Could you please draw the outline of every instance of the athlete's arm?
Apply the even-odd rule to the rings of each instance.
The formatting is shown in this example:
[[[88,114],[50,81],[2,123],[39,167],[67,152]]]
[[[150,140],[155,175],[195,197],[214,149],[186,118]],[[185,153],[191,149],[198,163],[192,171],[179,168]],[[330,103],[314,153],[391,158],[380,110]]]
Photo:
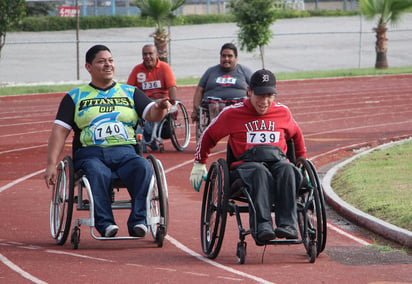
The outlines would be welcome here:
[[[56,165],[58,161],[59,157],[63,150],[65,143],[66,139],[70,132],[67,128],[57,124],[54,124],[52,130],[48,143],[48,148],[47,165],[46,170],[44,174],[44,178],[46,182],[47,187],[56,183],[57,179],[57,172]]]

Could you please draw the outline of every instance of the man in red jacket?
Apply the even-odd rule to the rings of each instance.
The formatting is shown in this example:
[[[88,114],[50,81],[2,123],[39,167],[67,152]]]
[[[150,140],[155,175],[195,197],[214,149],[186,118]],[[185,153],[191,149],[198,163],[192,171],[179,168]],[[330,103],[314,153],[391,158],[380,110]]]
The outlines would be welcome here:
[[[276,80],[274,75],[271,71],[263,69],[257,71],[252,75],[250,85],[248,89],[248,100],[225,108],[207,128],[201,137],[196,149],[194,165],[190,177],[191,182],[195,189],[199,190],[203,177],[207,174],[206,161],[211,150],[222,138],[229,136],[228,142],[236,161],[231,164],[231,181],[240,178],[246,186],[251,197],[256,210],[256,216],[250,215],[251,229],[256,240],[260,242],[268,241],[276,237],[281,238],[296,239],[298,236],[296,228],[296,192],[302,182],[302,177],[298,169],[286,159],[287,141],[293,138],[296,158],[307,156],[302,133],[287,107],[275,102],[276,88]],[[271,213],[272,204],[275,204],[275,222],[277,227],[274,231]],[[255,216],[257,224],[254,224]]]

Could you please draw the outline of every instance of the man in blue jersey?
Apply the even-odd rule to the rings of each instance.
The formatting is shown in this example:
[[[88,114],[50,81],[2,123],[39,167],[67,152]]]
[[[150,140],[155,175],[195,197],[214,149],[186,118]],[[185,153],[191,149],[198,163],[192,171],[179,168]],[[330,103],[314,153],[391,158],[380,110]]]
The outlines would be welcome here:
[[[95,203],[95,227],[102,236],[109,237],[114,237],[119,229],[115,222],[111,206],[111,188],[113,173],[117,175],[127,187],[132,200],[132,209],[127,223],[129,235],[139,237],[147,236],[146,213],[146,197],[152,175],[152,170],[148,161],[136,153],[134,146],[136,145],[135,130],[139,118],[156,122],[161,121],[168,112],[171,106],[168,99],[153,101],[146,96],[143,92],[134,87],[117,83],[113,80],[115,69],[114,59],[109,48],[103,45],[96,45],[87,50],[85,67],[90,74],[92,81],[88,84],[72,90],[64,96],[60,104],[48,143],[47,167],[44,176],[47,186],[54,184],[57,180],[56,164],[62,151],[67,137],[73,128],[74,133],[73,144],[73,157],[75,170],[83,169],[90,183]]]

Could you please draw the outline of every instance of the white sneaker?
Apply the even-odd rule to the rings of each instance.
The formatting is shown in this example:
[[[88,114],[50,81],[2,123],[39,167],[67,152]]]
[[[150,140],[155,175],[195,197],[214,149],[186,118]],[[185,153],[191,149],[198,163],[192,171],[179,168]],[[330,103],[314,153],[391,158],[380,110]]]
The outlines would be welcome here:
[[[114,237],[117,233],[119,229],[120,228],[116,225],[110,225],[106,227],[104,236],[107,237]]]
[[[147,227],[143,224],[138,224],[133,227],[133,236],[143,238],[147,236],[148,231]]]

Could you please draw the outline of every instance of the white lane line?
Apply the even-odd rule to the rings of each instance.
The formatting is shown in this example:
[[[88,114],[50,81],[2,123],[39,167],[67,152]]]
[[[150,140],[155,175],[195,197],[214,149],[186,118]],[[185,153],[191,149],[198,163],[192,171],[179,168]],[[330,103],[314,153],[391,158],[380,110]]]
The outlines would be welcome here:
[[[34,176],[44,172],[44,169],[27,175],[12,182],[1,187],[0,188],[0,193],[5,190],[17,184]]]
[[[241,271],[237,270],[231,268],[220,264],[207,258],[206,258],[190,249],[179,242],[167,234],[166,239],[169,241],[179,249],[196,258],[211,265],[229,272],[243,277],[248,278],[259,283],[273,284],[273,282],[270,282],[264,279],[245,273]]]
[[[1,262],[7,266],[11,269],[16,272],[21,276],[37,284],[47,284],[47,282],[45,282],[37,278],[26,272],[19,267],[13,263],[0,253],[0,258]]]
[[[344,132],[370,128],[371,129],[379,127],[387,127],[395,125],[400,125],[404,124],[409,125],[411,124],[412,120],[405,120],[403,121],[396,122],[377,124],[369,125],[354,127],[337,129],[324,131],[320,132],[310,133],[306,135],[303,136],[305,137],[309,137],[326,134],[333,133],[339,133]]]
[[[28,125],[32,125],[36,124],[37,125],[42,123],[46,123],[50,124],[53,122],[49,120],[45,120],[47,121],[34,121],[18,123],[10,124],[6,124],[0,125],[0,127],[8,127],[17,126]],[[22,118],[20,117],[15,117],[18,118]],[[47,130],[50,131],[50,130],[51,129]],[[40,131],[43,132],[43,131],[44,130]]]
[[[327,227],[328,225],[328,228],[333,230],[338,233],[348,238],[353,240],[358,243],[365,246],[371,245],[374,243],[368,242],[362,239],[344,231],[338,227],[333,224],[332,224],[328,222]]]
[[[107,259],[92,257],[79,254],[66,252],[65,251],[51,250],[49,249],[45,251],[49,253],[51,253],[65,255],[67,255],[75,257],[84,258],[98,261],[107,262],[115,262],[115,261]]]
[[[185,274],[196,276],[207,277],[211,276],[209,274],[199,273],[192,272],[188,271],[182,272]]]
[[[0,152],[0,155],[3,154],[14,152],[22,151],[27,150],[38,148],[45,147],[47,146],[47,144],[44,144],[40,145],[28,147],[9,150],[4,151]]]
[[[273,283],[263,279],[223,265],[204,257],[193,251],[188,248],[170,236],[165,236],[175,247],[204,262],[223,270],[225,270],[260,283]],[[44,172],[44,170],[41,170],[28,175],[27,175],[8,184],[0,188],[0,193],[5,190],[31,177]],[[327,226],[334,230],[338,233],[353,240],[354,240],[363,245],[369,245],[369,243],[365,243],[365,241],[349,234],[338,228],[329,224]],[[48,250],[48,252],[59,254],[66,254],[74,256],[110,262],[110,260],[101,259],[70,253],[51,250]],[[189,160],[183,162],[176,166],[165,170],[165,173],[168,173],[181,167],[193,162],[193,160]],[[225,150],[211,154],[210,156],[218,155],[225,152]],[[31,275],[26,272],[22,270],[16,265],[10,262],[16,268],[28,275]]]
[[[41,130],[37,131],[33,131],[21,133],[8,134],[4,135],[0,135],[0,138],[15,136],[24,136],[30,134],[36,134],[42,132],[50,132],[50,130]]]
[[[247,278],[251,279],[260,283],[274,283],[252,275],[227,267],[204,257],[191,250],[170,236],[169,235],[165,237],[176,247],[181,250],[191,255],[200,260],[218,268],[222,269],[241,276]],[[4,186],[0,188],[0,192],[1,192],[11,187],[16,184],[25,180],[31,177],[43,172],[45,170],[41,170],[31,174],[27,175]],[[78,257],[86,258],[96,260],[112,262],[109,260],[85,256],[78,254],[71,253],[53,250],[47,250],[47,252],[58,254],[63,254]],[[184,162],[179,165],[165,171],[165,172],[169,172],[183,166],[193,162],[193,160],[189,160]],[[221,151],[210,155],[217,155],[226,151]],[[16,268],[17,266],[13,264]],[[28,274],[27,272],[24,273]]]

